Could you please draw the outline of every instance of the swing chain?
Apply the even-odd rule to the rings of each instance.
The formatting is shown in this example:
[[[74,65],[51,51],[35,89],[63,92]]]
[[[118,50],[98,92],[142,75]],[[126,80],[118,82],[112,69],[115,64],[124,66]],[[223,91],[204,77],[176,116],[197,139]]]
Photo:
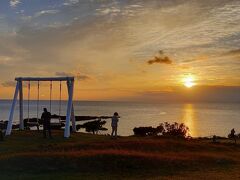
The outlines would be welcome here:
[[[27,108],[28,112],[28,121],[29,123],[29,118],[30,110],[29,105],[30,107],[30,89],[31,91],[30,86],[30,81],[28,81],[28,104]]]
[[[39,113],[39,106],[40,92],[40,83],[38,80],[37,89],[37,121],[38,123]]]
[[[50,109],[49,107],[50,111],[51,113],[52,105],[52,81],[50,81]]]
[[[59,89],[60,87],[59,98],[59,120],[61,120],[61,105],[62,97],[61,99],[62,93],[62,81],[60,81],[59,87],[60,85]]]

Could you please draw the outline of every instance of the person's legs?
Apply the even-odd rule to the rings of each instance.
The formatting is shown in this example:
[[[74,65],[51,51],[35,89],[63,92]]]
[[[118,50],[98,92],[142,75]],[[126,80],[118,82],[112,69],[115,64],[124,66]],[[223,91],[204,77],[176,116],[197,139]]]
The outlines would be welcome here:
[[[117,137],[117,127],[115,127],[115,137]]]
[[[115,136],[116,138],[117,134],[117,127],[116,126],[112,126],[112,131],[111,135],[112,137]]]
[[[49,137],[52,138],[51,131],[51,129],[50,124],[48,128]]]
[[[0,141],[3,141],[4,137],[3,131],[1,129],[0,131]]]
[[[114,129],[113,125],[112,127],[112,131],[111,135],[113,138]]]
[[[43,129],[43,137],[46,138],[46,126],[44,124]]]

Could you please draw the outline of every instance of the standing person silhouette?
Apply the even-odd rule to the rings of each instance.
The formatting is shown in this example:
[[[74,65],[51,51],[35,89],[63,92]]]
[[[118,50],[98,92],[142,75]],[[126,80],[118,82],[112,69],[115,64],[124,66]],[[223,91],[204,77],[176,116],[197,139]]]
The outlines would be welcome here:
[[[111,127],[112,125],[112,130],[111,137],[115,136],[116,139],[117,135],[117,130],[119,118],[119,116],[117,112],[115,112],[112,118]]]
[[[51,113],[47,111],[47,108],[43,108],[44,113],[43,111],[41,118],[43,122],[43,135],[45,139],[47,136],[47,132],[48,130],[48,134],[50,138],[52,138],[51,133],[51,122],[50,124],[51,118]]]
[[[231,137],[234,141],[236,145],[236,138],[235,131],[234,127],[231,131],[229,137],[230,135],[230,139]]]

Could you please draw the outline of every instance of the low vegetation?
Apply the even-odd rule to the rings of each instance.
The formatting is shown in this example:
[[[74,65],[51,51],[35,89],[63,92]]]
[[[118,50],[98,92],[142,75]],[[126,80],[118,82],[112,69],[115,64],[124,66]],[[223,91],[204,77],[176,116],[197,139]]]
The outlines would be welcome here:
[[[106,136],[78,133],[73,134],[69,139],[64,139],[62,131],[53,130],[53,139],[43,139],[41,132],[33,131],[13,131],[13,135],[5,138],[0,144],[0,169],[1,179],[171,179],[181,177],[185,179],[240,179],[239,171],[240,167],[240,146],[227,139],[221,140],[217,143],[212,143],[212,139],[193,139],[173,138],[161,136],[153,137],[138,137],[134,136],[130,137],[120,137],[116,139]]]
[[[103,127],[106,123],[107,122],[100,119],[99,120],[91,121],[87,122],[82,125],[78,125],[80,129],[81,128],[84,128],[86,132],[92,132],[94,134],[100,131],[107,131],[108,129],[104,127]]]
[[[184,138],[189,137],[189,129],[186,125],[182,123],[180,124],[176,122],[171,124],[167,122],[161,124],[155,128],[150,126],[151,127],[136,127],[133,129],[134,135],[141,136],[166,136],[175,137]]]

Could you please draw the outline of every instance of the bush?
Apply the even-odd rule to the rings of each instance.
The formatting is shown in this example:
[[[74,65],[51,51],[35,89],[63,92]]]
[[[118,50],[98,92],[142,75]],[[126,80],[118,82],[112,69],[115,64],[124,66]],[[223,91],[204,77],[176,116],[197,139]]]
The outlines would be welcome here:
[[[160,126],[162,126],[164,128],[163,135],[166,136],[182,137],[184,138],[188,136],[189,136],[189,128],[183,123],[179,124],[176,122],[175,122],[172,124],[171,124],[167,122],[163,123],[161,123]]]
[[[140,127],[136,128],[136,127],[133,129],[134,133],[134,135],[143,136],[156,136],[161,133],[161,129],[157,128],[159,127],[155,128],[154,128],[150,126],[151,127]]]
[[[94,134],[100,130],[105,131],[108,129],[106,128],[105,128],[102,126],[106,124],[106,121],[102,121],[101,119],[99,120],[98,120],[87,122],[82,125],[80,125],[81,128],[85,128],[86,132],[92,132]]]
[[[185,137],[189,136],[189,128],[185,125],[183,123],[179,124],[176,122],[172,124],[171,124],[167,122],[161,124],[155,128],[151,126],[149,127],[136,127],[133,129],[134,135],[141,136],[166,136],[178,137],[187,138]]]

